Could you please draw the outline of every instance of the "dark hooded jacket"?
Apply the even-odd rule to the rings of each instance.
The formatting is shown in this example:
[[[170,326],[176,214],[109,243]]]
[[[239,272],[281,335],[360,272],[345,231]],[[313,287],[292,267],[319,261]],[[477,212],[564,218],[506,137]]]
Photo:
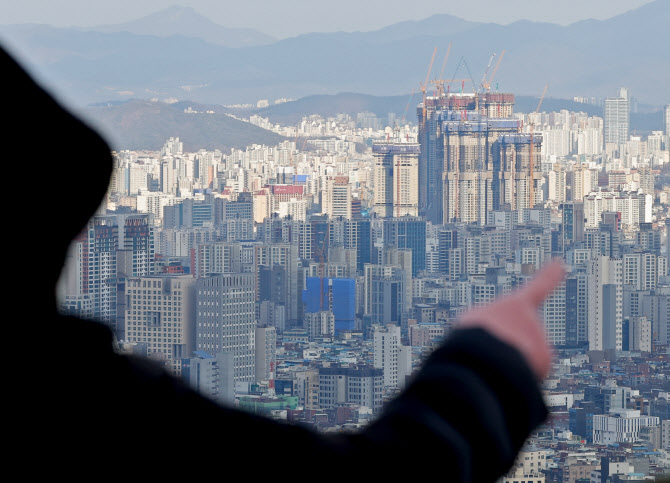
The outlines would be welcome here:
[[[13,199],[31,202],[7,206],[4,242],[10,287],[6,301],[5,324],[14,328],[7,343],[13,347],[6,365],[11,387],[4,399],[10,402],[5,425],[10,445],[10,464],[25,460],[32,464],[20,466],[23,477],[54,475],[77,479],[107,477],[151,477],[154,481],[182,476],[220,478],[238,473],[250,477],[266,474],[273,479],[350,479],[391,478],[408,471],[417,478],[432,476],[451,482],[493,482],[510,468],[526,437],[547,415],[537,381],[520,353],[482,329],[457,330],[433,353],[405,391],[391,403],[374,423],[355,434],[326,435],[216,405],[148,361],[116,354],[111,331],[97,323],[58,315],[54,290],[70,241],[80,232],[106,193],[112,167],[111,151],[99,135],[68,113],[0,49],[6,101],[5,184],[36,187]]]

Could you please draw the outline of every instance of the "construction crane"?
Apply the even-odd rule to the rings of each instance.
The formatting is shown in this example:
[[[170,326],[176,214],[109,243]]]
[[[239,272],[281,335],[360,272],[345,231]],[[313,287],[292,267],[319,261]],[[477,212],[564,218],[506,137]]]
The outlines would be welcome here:
[[[326,224],[326,228],[324,237],[321,242],[320,246],[316,249],[314,254],[314,258],[318,259],[319,263],[318,270],[320,281],[320,310],[324,310],[324,286],[325,264],[325,258],[327,255],[326,250],[327,252],[326,244],[330,242],[328,241],[329,237],[330,224],[329,220]]]
[[[483,77],[481,85],[482,89],[482,92],[490,90],[490,87],[499,67],[502,60],[506,51],[503,50],[489,79],[486,81],[486,75],[494,58],[496,54],[493,54],[490,60],[485,73]]]
[[[489,71],[494,59],[495,58],[497,54],[495,53],[494,52],[491,56],[486,68],[482,77],[481,84],[482,87],[486,81],[486,77]]]
[[[413,88],[410,95],[402,116],[401,123],[402,124],[404,125],[407,113],[411,102],[415,92],[415,88]]]
[[[529,192],[530,190],[530,208],[534,207],[534,149],[534,129],[535,125],[534,120],[529,120],[530,136],[530,158],[529,163],[530,185]],[[534,113],[535,114],[539,113],[543,100],[546,94],[548,88],[548,84],[546,84],[543,91],[542,96],[541,96],[537,107]]]
[[[432,55],[427,74],[424,83],[420,84],[420,88],[423,94],[423,114],[422,112],[423,119],[425,122],[426,112],[426,91],[428,84],[433,65],[437,51],[438,47],[435,47]]]
[[[446,82],[443,77],[445,68],[449,57],[452,46],[452,44],[450,43],[447,50],[442,66],[439,77],[435,80],[430,82],[436,85],[437,91],[438,96],[442,96],[444,92],[444,85]]]
[[[452,45],[451,42],[448,47],[447,52],[445,56],[440,74],[439,79],[443,79],[444,72],[446,65],[447,61],[449,57]]]

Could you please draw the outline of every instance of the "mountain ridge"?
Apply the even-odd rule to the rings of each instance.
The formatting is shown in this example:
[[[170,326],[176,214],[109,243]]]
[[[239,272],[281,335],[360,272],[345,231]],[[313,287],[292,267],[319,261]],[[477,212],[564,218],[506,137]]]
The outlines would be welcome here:
[[[548,81],[552,95],[564,98],[576,96],[603,97],[614,95],[618,87],[627,86],[640,101],[657,105],[670,103],[670,59],[663,45],[667,47],[666,30],[670,20],[670,1],[657,1],[607,20],[574,23],[568,26],[520,21],[509,25],[488,24],[454,20],[448,31],[439,30],[440,16],[432,29],[421,30],[422,21],[397,24],[370,32],[304,34],[265,45],[228,48],[190,37],[160,37],[122,33],[73,32],[66,30],[24,29],[19,40],[29,62],[42,77],[63,90],[81,105],[115,96],[120,99],[145,96],[189,98],[196,102],[221,104],[254,103],[259,99],[298,98],[318,94],[334,94],[345,91],[387,96],[404,94],[423,80],[434,46],[440,46],[431,77],[438,74],[447,45],[452,42],[453,48],[444,73],[448,77],[471,77],[478,81],[493,52],[507,51],[495,78],[501,89],[522,95],[540,92]],[[455,68],[460,59],[466,59],[468,67]],[[5,27],[0,30],[5,37],[12,28]]]

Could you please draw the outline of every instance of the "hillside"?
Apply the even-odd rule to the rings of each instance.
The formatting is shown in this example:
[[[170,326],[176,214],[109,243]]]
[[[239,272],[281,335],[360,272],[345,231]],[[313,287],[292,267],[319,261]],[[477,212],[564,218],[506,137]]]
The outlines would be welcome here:
[[[232,118],[217,110],[214,114],[185,114],[183,104],[173,105],[157,102],[134,100],[125,103],[106,106],[94,106],[86,108],[81,113],[104,134],[114,149],[120,150],[125,149],[138,150],[145,149],[156,150],[162,147],[166,139],[172,136],[179,137],[184,144],[184,149],[190,151],[219,149],[226,152],[233,148],[242,148],[253,143],[273,145],[283,141],[283,137],[245,122]]]

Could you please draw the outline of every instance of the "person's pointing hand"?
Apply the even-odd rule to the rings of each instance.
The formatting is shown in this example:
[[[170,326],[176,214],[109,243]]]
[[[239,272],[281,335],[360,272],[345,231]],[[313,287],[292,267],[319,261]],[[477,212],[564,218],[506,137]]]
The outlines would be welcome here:
[[[565,274],[563,262],[552,262],[537,273],[533,279],[515,292],[498,300],[487,306],[468,311],[461,317],[459,327],[465,328],[478,327],[485,329],[503,341],[516,348],[525,358],[540,381],[548,375],[551,363],[551,350],[546,340],[545,333],[538,315],[538,310],[545,298],[563,281]]]

